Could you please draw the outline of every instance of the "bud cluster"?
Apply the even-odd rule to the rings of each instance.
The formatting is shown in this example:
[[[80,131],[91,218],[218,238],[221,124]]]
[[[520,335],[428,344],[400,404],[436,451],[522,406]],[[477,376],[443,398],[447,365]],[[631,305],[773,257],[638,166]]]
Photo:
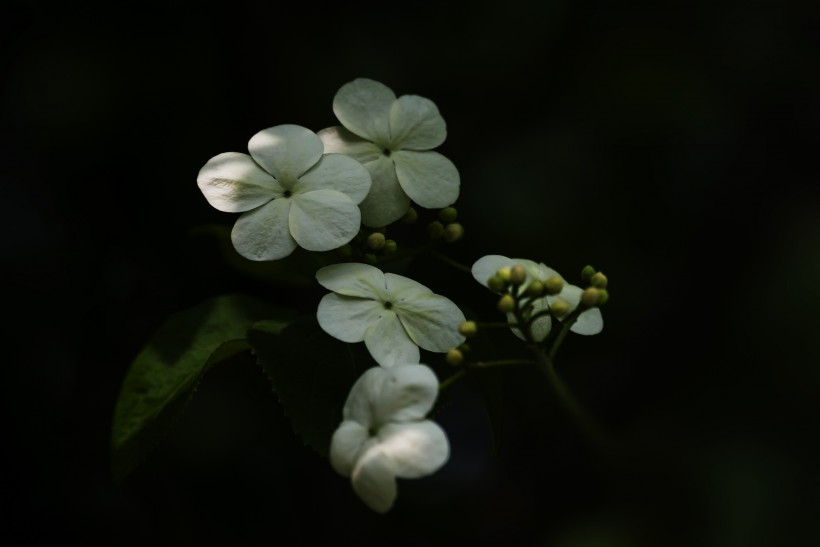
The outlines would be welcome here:
[[[380,257],[393,254],[397,249],[397,245],[396,241],[386,237],[386,228],[364,228],[355,236],[351,242],[337,249],[337,254],[341,257],[349,261],[358,262],[362,262],[373,265],[377,263]]]
[[[587,308],[604,305],[608,302],[609,296],[607,288],[608,284],[607,276],[603,272],[595,270],[591,265],[587,265],[582,269],[581,276],[582,280],[587,286],[584,290],[581,296],[581,304]]]
[[[461,239],[464,234],[464,229],[461,223],[456,222],[458,214],[456,207],[449,206],[443,209],[439,212],[438,219],[429,223],[427,226],[428,236],[432,239],[442,239],[448,243],[452,243]]]

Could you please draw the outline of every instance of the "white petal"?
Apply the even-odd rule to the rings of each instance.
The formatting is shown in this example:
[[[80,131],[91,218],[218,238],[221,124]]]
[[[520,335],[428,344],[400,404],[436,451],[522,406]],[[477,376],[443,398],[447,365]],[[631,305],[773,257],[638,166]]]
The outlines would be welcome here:
[[[373,419],[378,424],[415,422],[423,419],[432,408],[438,393],[438,379],[431,369],[425,365],[400,363],[390,368],[378,368],[367,370],[357,391],[362,393],[356,397],[369,401]],[[352,388],[349,400],[354,397]],[[371,372],[378,370],[382,373]]]
[[[442,144],[446,138],[446,124],[435,104],[428,99],[414,95],[404,95],[396,100],[393,104],[390,113],[390,132],[392,149],[419,150],[429,150]]]
[[[384,273],[385,285],[387,289],[390,300],[395,303],[399,303],[409,298],[419,295],[428,294],[432,294],[431,290],[425,286],[409,278],[397,274],[389,273]]]
[[[397,490],[394,471],[390,459],[383,454],[378,444],[375,444],[361,456],[351,475],[351,484],[357,495],[373,510],[380,513],[387,512],[392,506],[396,498]]]
[[[420,422],[397,424],[388,424],[380,429],[378,443],[383,454],[392,461],[392,467],[396,476],[403,478],[416,478],[432,474],[445,464],[449,456],[449,444],[445,433],[435,422],[425,420]]]
[[[548,335],[551,330],[552,324],[551,316],[545,315],[535,320],[531,327],[531,333],[536,342],[543,341]],[[532,315],[548,308],[547,300],[544,298],[536,300],[533,305]],[[526,340],[521,331],[516,327],[511,328],[514,335],[523,340]],[[512,314],[508,314],[507,317],[510,323],[516,322],[516,317]]]
[[[599,308],[595,307],[581,313],[570,328],[571,331],[582,335],[594,335],[600,333],[603,328],[603,320],[601,312]]]
[[[369,172],[357,161],[349,157],[339,154],[325,154],[316,165],[299,178],[298,182],[293,189],[294,195],[320,189],[329,189],[345,194],[356,204],[360,203],[367,195],[371,186],[371,180]]]
[[[363,164],[377,159],[384,156],[384,150],[375,144],[358,136],[341,126],[334,126],[321,130],[318,134],[324,145],[325,153],[339,153],[349,156]]]
[[[350,476],[361,454],[376,442],[376,438],[371,438],[369,431],[370,423],[363,424],[355,421],[346,420],[341,423],[332,436],[329,457],[331,464],[335,471],[344,476]]]
[[[342,263],[321,268],[316,272],[316,277],[319,284],[328,289],[342,295],[385,300],[387,296],[385,276],[383,272],[374,266],[358,263]]]
[[[210,204],[216,209],[226,212],[244,212],[260,206],[282,195],[284,190],[272,176],[261,168],[246,154],[227,152],[211,158],[199,172],[197,179],[198,186]]]
[[[461,311],[452,301],[445,297],[433,293],[417,295],[395,304],[395,309],[411,340],[419,346],[429,351],[444,352],[461,344],[465,341],[465,337],[458,332],[458,326],[467,319]]]
[[[285,189],[292,189],[296,179],[318,162],[323,153],[323,144],[317,135],[308,129],[297,125],[286,124],[273,127],[260,131],[251,138],[248,145],[250,153],[254,160],[277,179]]]
[[[394,163],[388,157],[382,156],[378,159],[364,164],[371,176],[372,184],[369,194],[359,205],[362,213],[362,224],[371,227],[383,227],[401,218],[409,209],[411,201],[400,185],[397,177]]]
[[[365,344],[372,357],[383,367],[390,367],[402,363],[418,363],[420,359],[420,353],[418,347],[409,337],[397,315],[393,311],[384,309],[384,312],[379,320],[372,324],[365,334]]]
[[[251,260],[259,261],[280,259],[291,254],[298,245],[291,235],[288,226],[288,215],[290,207],[290,200],[280,197],[258,208],[242,214],[236,222],[231,233],[232,243],[239,254]]]
[[[486,287],[489,279],[497,273],[500,269],[513,266],[516,262],[512,259],[499,255],[487,255],[477,260],[473,265],[471,269],[474,279],[482,285]]]
[[[317,316],[319,324],[323,330],[335,338],[348,343],[356,343],[364,340],[367,329],[381,317],[384,307],[381,303],[373,300],[347,296],[342,296],[335,293],[329,293],[322,298],[318,307]]]
[[[386,86],[373,80],[363,78],[359,78],[342,86],[336,94],[333,101],[333,110],[342,125],[355,134],[374,142],[383,148],[387,148],[390,139],[389,130],[389,118],[390,110],[396,98],[395,94]]]
[[[392,153],[390,157],[395,164],[396,172],[400,184],[405,193],[416,203],[425,208],[442,208],[450,205],[455,202],[459,194],[460,178],[455,165],[448,159],[439,153],[431,151],[420,151],[400,150]]]
[[[300,246],[310,251],[326,251],[337,248],[349,242],[360,230],[360,212],[357,205],[352,202],[348,196],[333,190],[317,190],[294,195],[291,199],[289,222],[290,232]]]

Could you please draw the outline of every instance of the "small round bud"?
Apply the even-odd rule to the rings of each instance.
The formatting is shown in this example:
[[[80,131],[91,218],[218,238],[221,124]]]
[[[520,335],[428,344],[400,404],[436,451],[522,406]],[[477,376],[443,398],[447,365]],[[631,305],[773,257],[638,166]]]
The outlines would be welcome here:
[[[444,234],[445,230],[443,224],[438,221],[434,221],[429,223],[427,227],[428,234],[431,239],[437,239],[441,238]]]
[[[385,242],[383,249],[384,254],[391,254],[395,253],[397,249],[397,245],[396,241],[391,239],[387,239]]]
[[[459,223],[451,223],[446,226],[444,232],[443,236],[446,241],[451,243],[460,240],[464,234],[464,230],[463,226]]]
[[[587,287],[583,292],[581,296],[581,302],[584,306],[588,307],[592,307],[598,304],[599,296],[599,289],[592,287]]]
[[[561,277],[557,275],[553,275],[546,279],[544,283],[547,294],[552,295],[556,295],[560,293],[563,289],[564,285],[564,281]]]
[[[454,222],[457,218],[457,212],[456,208],[452,207],[448,207],[443,209],[439,212],[439,218],[442,223],[447,224]]]
[[[371,265],[375,265],[377,262],[377,258],[375,254],[371,253],[365,253],[363,257],[364,262]]]
[[[507,284],[503,278],[499,275],[495,274],[488,280],[487,285],[492,291],[497,292],[503,292],[506,290]]]
[[[545,288],[544,284],[538,280],[533,280],[528,286],[526,290],[526,294],[531,297],[535,297],[536,298],[541,296],[544,294]]]
[[[467,343],[465,342],[458,347],[458,349],[462,351],[462,353],[469,353],[471,350],[471,346]]]
[[[604,289],[599,289],[598,307],[599,306],[603,305],[608,302],[609,296],[608,290]]]
[[[408,224],[412,224],[416,222],[418,218],[418,214],[416,210],[412,207],[410,207],[403,217],[399,220],[403,223]]]
[[[558,317],[561,317],[565,315],[569,312],[569,307],[568,303],[562,300],[558,299],[553,302],[550,306],[550,308],[553,314]]]
[[[581,272],[581,278],[584,283],[589,283],[592,277],[596,272],[595,268],[590,265],[586,265]]]
[[[511,276],[511,269],[507,267],[498,270],[496,274],[497,275],[504,281],[506,282],[510,282]]]
[[[366,243],[368,248],[372,250],[377,251],[381,249],[385,246],[386,239],[383,233],[377,232],[372,232],[368,237]]]
[[[339,256],[343,258],[350,258],[353,253],[352,245],[346,244],[337,249],[336,251]]]
[[[604,289],[607,287],[608,281],[607,277],[603,273],[599,271],[592,276],[590,280],[591,285],[599,289]]]
[[[510,268],[510,281],[512,285],[517,286],[522,285],[525,281],[527,276],[526,271],[523,266],[517,264]]]
[[[459,325],[458,330],[459,333],[466,337],[471,337],[476,334],[478,329],[477,325],[475,321],[465,321]]]
[[[515,308],[515,300],[512,295],[508,294],[504,294],[498,302],[498,309],[503,313],[511,313]]]
[[[447,351],[446,358],[447,363],[451,365],[456,366],[462,363],[464,359],[463,353],[457,348],[453,348]]]

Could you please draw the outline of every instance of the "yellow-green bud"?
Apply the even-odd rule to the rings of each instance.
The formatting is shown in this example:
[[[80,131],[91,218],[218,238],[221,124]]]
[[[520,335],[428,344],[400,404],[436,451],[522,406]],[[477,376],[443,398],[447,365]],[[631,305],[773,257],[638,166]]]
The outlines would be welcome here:
[[[383,233],[378,232],[374,232],[369,235],[367,239],[367,247],[372,250],[377,251],[381,249],[385,246],[386,239]]]
[[[431,239],[437,239],[441,238],[444,234],[445,230],[443,224],[438,221],[434,221],[429,223],[427,227],[428,234]]]
[[[522,285],[525,281],[527,276],[526,271],[523,266],[517,264],[510,268],[510,281],[512,285],[517,286]]]
[[[581,302],[584,306],[588,307],[592,307],[598,304],[599,296],[599,289],[592,287],[587,287],[583,292],[581,296]]]
[[[543,295],[545,288],[544,284],[538,280],[533,280],[528,286],[526,290],[526,294],[531,297],[539,297]]]
[[[459,223],[451,223],[446,226],[444,232],[444,237],[445,241],[452,243],[461,239],[464,234],[464,230],[463,226]]]
[[[599,289],[604,289],[607,287],[608,281],[607,277],[603,273],[599,271],[592,276],[590,280],[591,285]]]
[[[497,275],[504,281],[506,282],[510,282],[511,276],[511,270],[509,267],[505,267],[498,270],[496,274]]]
[[[457,212],[456,208],[452,207],[448,207],[443,209],[439,212],[439,218],[444,224],[448,224],[454,222],[457,218]]]
[[[511,313],[515,308],[515,300],[512,295],[508,294],[504,294],[498,302],[498,309],[503,313]]]
[[[454,366],[458,365],[462,363],[464,358],[463,354],[458,348],[453,348],[447,351],[446,358],[447,363]]]
[[[403,217],[399,220],[403,223],[412,224],[416,222],[418,218],[418,214],[416,210],[412,207],[410,207]]]
[[[340,257],[345,258],[349,258],[352,256],[353,252],[352,246],[348,244],[345,244],[337,249],[337,253]]]
[[[497,292],[505,292],[507,285],[503,278],[499,275],[495,274],[488,280],[487,285],[492,291]]]
[[[544,282],[547,294],[551,295],[555,295],[559,294],[562,290],[564,286],[564,282],[562,278],[557,275],[553,275],[546,279]]]
[[[595,268],[590,265],[586,265],[581,272],[581,278],[584,283],[589,283],[592,277],[596,272]]]
[[[474,336],[477,332],[478,327],[475,321],[465,321],[459,325],[458,330],[459,333],[466,337],[470,337]]]
[[[458,348],[463,353],[469,353],[471,350],[471,348],[469,344],[465,342],[466,343],[461,344]]]
[[[599,293],[598,304],[599,306],[603,305],[607,303],[609,298],[609,294],[607,289],[599,289]]]
[[[568,303],[564,301],[559,299],[554,301],[550,306],[551,311],[558,317],[561,317],[565,315],[569,312],[569,307]]]
[[[391,239],[387,239],[383,248],[383,252],[386,254],[390,254],[395,253],[397,249],[397,245],[396,241]]]
[[[377,258],[375,254],[371,253],[365,253],[363,257],[364,262],[371,265],[375,265],[377,262]]]

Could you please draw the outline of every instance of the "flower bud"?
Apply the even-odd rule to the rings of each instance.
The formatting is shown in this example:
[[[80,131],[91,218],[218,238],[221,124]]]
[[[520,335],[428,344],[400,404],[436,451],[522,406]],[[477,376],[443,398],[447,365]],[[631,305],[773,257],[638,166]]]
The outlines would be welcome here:
[[[568,303],[562,300],[558,299],[551,304],[550,303],[550,308],[553,314],[557,317],[561,317],[565,315],[569,312],[569,307]]]
[[[516,305],[515,300],[512,295],[508,294],[504,294],[498,302],[498,309],[503,313],[510,313],[514,310]]]
[[[581,278],[584,283],[589,283],[592,277],[596,272],[593,266],[587,265],[581,270]]]
[[[465,321],[459,325],[458,330],[459,333],[468,338],[474,336],[477,332],[478,327],[475,321]]]
[[[364,254],[363,259],[366,264],[375,265],[377,262],[377,258],[375,254],[371,253],[368,253]]]
[[[451,365],[456,366],[462,363],[464,358],[463,354],[458,348],[453,348],[447,351],[446,358],[446,362]]]
[[[581,303],[586,307],[592,307],[598,305],[599,295],[599,289],[592,287],[587,287],[583,292],[581,296]]]
[[[526,271],[523,266],[517,264],[510,268],[510,281],[512,285],[517,286],[522,285],[525,281],[527,276]]]
[[[543,295],[545,290],[545,286],[542,282],[538,280],[533,280],[528,286],[526,290],[526,294],[531,297],[537,298]]]
[[[609,298],[608,291],[609,290],[603,289],[599,289],[598,307],[607,303]]]
[[[377,251],[381,249],[385,246],[386,239],[383,233],[377,232],[373,232],[368,236],[367,241],[367,247],[372,250]]]
[[[498,270],[496,275],[497,275],[502,278],[503,282],[510,282],[511,270],[510,268],[506,267]]]
[[[353,252],[352,246],[349,244],[345,244],[337,249],[336,251],[339,256],[343,258],[349,258],[352,256]]]
[[[418,218],[418,214],[416,210],[412,207],[410,207],[403,217],[399,220],[403,223],[408,224],[412,224],[416,222]]]
[[[441,238],[444,234],[444,227],[442,223],[438,221],[434,221],[429,223],[427,227],[428,234],[431,239],[437,239]]]
[[[448,207],[443,209],[439,212],[439,218],[442,223],[447,224],[454,222],[457,218],[457,212],[456,208],[452,207]]]
[[[603,273],[599,271],[592,276],[590,280],[591,285],[599,289],[604,289],[607,287],[608,281],[607,277]]]
[[[397,249],[397,245],[396,241],[391,239],[387,239],[383,248],[384,255],[385,254],[391,254],[395,253]]]
[[[487,285],[492,291],[497,292],[503,292],[506,290],[507,284],[503,278],[499,275],[495,274],[488,280]]]
[[[548,278],[544,281],[544,285],[546,289],[547,294],[551,295],[555,295],[559,294],[562,290],[564,285],[563,279],[557,275],[553,275]]]
[[[451,243],[460,240],[464,234],[464,230],[463,226],[459,223],[451,223],[445,227],[443,236],[446,241]]]

